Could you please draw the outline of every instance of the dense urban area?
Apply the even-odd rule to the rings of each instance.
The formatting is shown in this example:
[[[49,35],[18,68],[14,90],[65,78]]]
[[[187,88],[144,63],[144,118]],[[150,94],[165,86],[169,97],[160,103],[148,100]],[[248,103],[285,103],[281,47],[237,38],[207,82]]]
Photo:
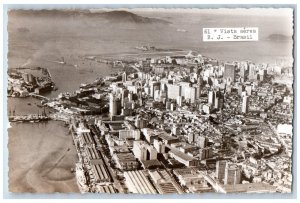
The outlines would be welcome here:
[[[74,92],[61,93],[57,98],[51,99],[41,96],[42,91],[56,90],[48,69],[38,68],[42,73],[38,78],[20,68],[9,72],[8,96],[17,97],[33,96],[42,100],[41,105],[45,108],[50,108],[54,110],[49,116],[44,112],[39,115],[21,116],[10,110],[8,119],[12,122],[20,122],[29,121],[38,122],[50,119],[61,120],[67,124],[78,154],[78,162],[73,164],[80,192],[105,193],[137,193],[141,194],[198,193],[210,192],[227,193],[267,193],[271,192],[290,193],[292,186],[292,147],[293,91],[292,86],[275,81],[275,78],[292,78],[292,69],[280,65],[256,64],[250,61],[222,62],[190,51],[187,55],[161,56],[136,60],[115,60],[110,62],[112,66],[122,68],[122,72],[99,78],[88,84],[81,84],[80,89]],[[87,57],[86,60],[99,60],[95,57]]]

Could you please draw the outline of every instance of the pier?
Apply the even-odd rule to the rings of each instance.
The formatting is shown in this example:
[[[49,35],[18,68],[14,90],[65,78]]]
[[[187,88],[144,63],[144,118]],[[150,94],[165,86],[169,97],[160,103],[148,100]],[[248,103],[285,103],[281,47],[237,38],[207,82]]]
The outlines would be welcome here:
[[[29,97],[30,96],[34,98],[41,99],[39,100],[44,100],[48,102],[50,99],[44,96],[33,93],[29,93]]]
[[[37,122],[46,121],[50,120],[50,117],[43,115],[33,114],[29,114],[27,115],[13,116],[9,116],[9,122]]]

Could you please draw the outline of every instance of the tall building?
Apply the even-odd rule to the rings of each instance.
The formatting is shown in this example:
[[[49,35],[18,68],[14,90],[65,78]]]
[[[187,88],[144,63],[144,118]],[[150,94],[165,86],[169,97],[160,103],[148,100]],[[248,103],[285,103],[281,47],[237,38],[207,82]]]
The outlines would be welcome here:
[[[182,96],[179,96],[176,98],[177,104],[180,108],[182,105],[182,99],[183,101]]]
[[[165,82],[161,82],[161,89],[160,87],[161,91],[162,91],[166,92],[167,90],[167,81]]]
[[[252,81],[256,81],[257,79],[256,66],[253,64],[249,64],[249,80]]]
[[[222,96],[220,91],[218,90],[216,91],[214,91],[214,108],[216,109],[220,109],[221,107],[220,102],[221,96]]]
[[[242,99],[242,113],[248,113],[249,104],[248,103],[248,96],[244,96]]]
[[[197,84],[194,85],[195,88],[196,86],[196,99],[200,99],[201,93],[201,82],[199,80],[201,79],[199,79]]]
[[[182,88],[183,92],[184,90],[185,87],[190,87],[191,85],[191,83],[189,82],[179,82],[179,84]]]
[[[228,78],[231,78],[231,81],[234,81],[235,79],[235,74],[236,76],[235,69],[235,65],[233,64],[225,64],[224,69],[224,77],[227,81]]]
[[[171,102],[170,101],[166,101],[166,109],[169,110],[170,110],[171,106]]]
[[[219,109],[220,107],[220,101],[219,97],[216,97],[215,100],[214,107],[215,109]]]
[[[151,160],[157,159],[157,152],[155,148],[151,145],[148,144],[144,141],[134,141],[133,146],[133,152],[136,158],[138,158],[140,161]]]
[[[150,84],[150,93],[151,97],[154,97],[154,94],[156,90],[160,90],[161,85],[160,82],[154,81],[153,80]]]
[[[251,95],[252,93],[252,86],[251,85],[247,85],[245,88],[245,89],[247,93],[247,95]]]
[[[192,85],[188,82],[180,82],[179,84],[181,87],[181,96],[184,96],[185,99],[187,99],[186,96],[187,98],[186,92],[187,94],[187,89]]]
[[[28,73],[24,73],[23,72],[22,77],[26,83],[29,83],[29,74]]]
[[[207,148],[200,149],[199,155],[201,160],[203,160],[213,157],[213,149],[210,147],[205,147]]]
[[[185,100],[190,101],[190,103],[195,103],[197,94],[197,89],[194,87],[186,87],[185,90]]]
[[[209,91],[208,98],[208,104],[209,104],[214,108],[219,108],[219,104],[220,92],[218,91]]]
[[[188,143],[194,143],[196,141],[197,137],[197,135],[193,133],[189,133],[188,136]]]
[[[126,82],[127,80],[127,73],[125,71],[122,75],[122,82]]]
[[[170,109],[171,111],[175,111],[176,110],[176,106],[175,103],[171,102]]]
[[[208,103],[212,105],[214,105],[214,98],[215,100],[214,93],[215,95],[214,91],[209,91],[208,98]]]
[[[126,89],[122,89],[121,96],[121,104],[123,108],[124,106],[125,101],[128,96],[129,91]]]
[[[246,78],[246,73],[248,69],[248,63],[246,62],[241,62],[240,69],[240,74],[241,78],[243,78],[245,82]]]
[[[30,83],[34,82],[34,78],[35,78],[32,74],[28,74],[28,78],[29,82]]]
[[[259,77],[260,81],[264,81],[267,74],[267,70],[260,70],[259,73]]]
[[[110,116],[114,116],[119,114],[121,110],[121,102],[114,94],[110,94],[109,106],[109,110]]]
[[[181,96],[181,86],[180,86],[176,84],[168,84],[167,86],[168,90],[168,94],[167,94],[169,99],[177,99],[178,96]]]
[[[225,168],[224,185],[231,185],[240,184],[241,182],[241,169],[238,165],[230,163],[227,163]]]
[[[154,95],[154,97],[153,97],[155,101],[161,101],[161,91],[159,90],[155,90]]]
[[[237,91],[238,89],[238,93],[240,96],[245,89],[245,87],[244,86],[240,84],[241,85],[238,85]]]
[[[205,148],[207,146],[208,142],[208,138],[207,138],[203,136],[198,136],[197,138],[198,146],[201,148]]]
[[[220,160],[216,162],[216,178],[222,183],[224,182],[225,172],[226,165],[227,161],[225,160]]]

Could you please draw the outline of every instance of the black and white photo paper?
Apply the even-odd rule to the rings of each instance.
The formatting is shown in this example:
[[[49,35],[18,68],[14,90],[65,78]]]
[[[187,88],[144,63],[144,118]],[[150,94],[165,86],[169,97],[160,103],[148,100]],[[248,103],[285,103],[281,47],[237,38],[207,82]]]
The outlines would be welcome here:
[[[291,193],[293,184],[292,165],[293,152],[294,76],[294,9],[285,7],[245,8],[208,8],[199,6],[194,8],[165,8],[153,7],[119,8],[93,7],[83,9],[74,7],[37,9],[32,4],[32,8],[23,9],[11,7],[7,10],[8,60],[7,79],[6,83],[8,135],[8,190],[12,193],[92,193],[151,194],[246,193]]]

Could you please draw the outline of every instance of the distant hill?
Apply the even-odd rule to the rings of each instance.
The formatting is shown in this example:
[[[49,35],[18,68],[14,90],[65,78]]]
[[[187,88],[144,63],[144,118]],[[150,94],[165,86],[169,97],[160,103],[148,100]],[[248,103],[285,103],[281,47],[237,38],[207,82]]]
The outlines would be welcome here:
[[[269,35],[267,39],[273,41],[288,41],[292,40],[292,37],[291,36],[287,36],[282,34],[273,34]]]
[[[105,20],[106,22],[117,23],[125,23],[146,24],[171,24],[170,22],[165,20],[154,18],[145,17],[135,14],[134,13],[122,10],[118,10],[103,12],[91,12],[88,10],[56,10],[58,9],[50,10],[45,10],[41,9],[43,10],[13,10],[9,11],[9,16],[22,16],[41,17],[58,18],[67,17],[71,18],[84,17],[90,17],[95,19],[96,18],[100,20]]]
[[[138,15],[127,11],[110,11],[108,12],[100,13],[97,15],[107,19],[108,20],[113,22],[117,22],[124,21],[138,23],[144,23],[146,24],[151,23],[155,23],[170,24],[170,22],[161,19],[144,17]]]

